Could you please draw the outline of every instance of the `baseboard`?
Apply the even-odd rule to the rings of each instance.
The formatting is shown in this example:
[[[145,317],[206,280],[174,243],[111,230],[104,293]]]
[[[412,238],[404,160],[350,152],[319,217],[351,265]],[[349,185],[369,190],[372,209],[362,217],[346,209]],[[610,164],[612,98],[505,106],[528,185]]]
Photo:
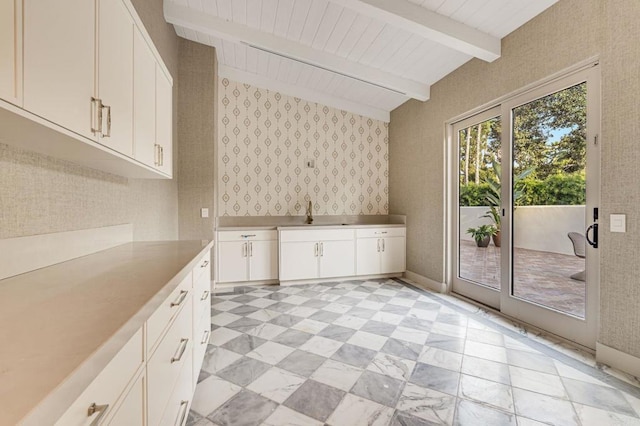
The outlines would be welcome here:
[[[412,281],[422,288],[440,293],[446,293],[447,289],[446,283],[441,283],[408,270],[404,273],[404,277]]]
[[[0,267],[0,279],[6,278],[49,266],[94,253],[133,241],[133,228],[131,223],[97,228],[4,239],[0,240]]]
[[[636,357],[603,344],[596,342],[596,361],[602,363],[619,370],[623,371],[636,377],[640,377],[640,358]]]
[[[353,281],[355,280],[360,281],[370,279],[392,278],[396,277],[400,277],[403,275],[399,273],[395,273],[391,274],[364,275],[354,276],[337,277],[314,279],[298,280],[280,281],[278,285],[282,286],[303,285],[308,284],[316,284],[329,282],[348,281]]]

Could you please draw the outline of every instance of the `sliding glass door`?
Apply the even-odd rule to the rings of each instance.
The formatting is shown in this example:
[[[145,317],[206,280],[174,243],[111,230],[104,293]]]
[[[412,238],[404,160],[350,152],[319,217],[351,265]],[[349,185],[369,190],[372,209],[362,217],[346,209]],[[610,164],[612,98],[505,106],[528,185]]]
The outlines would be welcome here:
[[[596,66],[548,83],[507,100],[491,110],[452,125],[452,141],[455,146],[453,184],[453,209],[452,290],[499,310],[506,314],[588,347],[595,347],[599,276],[597,241],[597,210],[599,202],[599,72]]]

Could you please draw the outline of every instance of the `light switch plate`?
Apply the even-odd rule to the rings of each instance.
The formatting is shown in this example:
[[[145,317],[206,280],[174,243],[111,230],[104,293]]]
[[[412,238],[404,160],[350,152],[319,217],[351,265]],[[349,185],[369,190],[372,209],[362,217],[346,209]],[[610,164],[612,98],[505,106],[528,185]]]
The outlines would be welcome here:
[[[201,208],[201,218],[208,218],[209,216],[209,209],[207,208]]]
[[[611,214],[610,217],[610,231],[613,232],[619,232],[623,233],[626,232],[626,215],[624,214]]]

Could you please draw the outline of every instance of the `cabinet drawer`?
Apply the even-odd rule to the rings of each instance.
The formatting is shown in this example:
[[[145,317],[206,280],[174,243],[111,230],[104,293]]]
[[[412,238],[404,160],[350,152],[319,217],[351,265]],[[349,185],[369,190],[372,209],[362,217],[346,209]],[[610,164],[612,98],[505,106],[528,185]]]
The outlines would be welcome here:
[[[247,240],[260,241],[277,240],[277,230],[248,230],[246,231],[218,231],[218,241],[241,241]]]
[[[193,347],[193,389],[195,390],[201,368],[208,344],[211,330],[211,324],[210,313],[206,312],[200,317],[194,330],[193,337],[194,346]]]
[[[117,409],[116,404],[124,390],[138,369],[144,363],[142,329],[140,329],[125,345],[56,423],[61,426],[84,425],[90,423],[100,416],[104,419],[111,411]],[[94,403],[97,409],[91,418],[88,417],[88,409]]]
[[[149,355],[154,351],[159,339],[163,332],[189,298],[192,286],[192,275],[190,272],[169,296],[151,316],[146,322],[147,330],[146,334],[147,344],[147,354]]]
[[[184,307],[179,313],[148,362],[147,367],[148,395],[148,424],[155,425],[159,423],[162,415],[162,408],[167,403],[183,365],[192,354],[192,300],[189,296],[184,303]],[[189,371],[193,367],[190,360],[188,365]],[[191,374],[189,374],[189,386],[191,386]]]
[[[191,375],[192,369],[192,354],[187,357],[185,353],[185,362],[181,370],[173,391],[164,405],[158,408],[160,412],[164,407],[164,413],[161,419],[158,423],[148,422],[149,426],[158,424],[162,426],[184,426],[186,423],[193,393],[191,381],[193,376]]]
[[[210,280],[211,274],[211,253],[209,250],[198,262],[196,267],[194,267],[193,272],[193,282],[194,284],[199,280],[201,276],[206,275]]]
[[[193,295],[193,322],[194,326],[198,324],[199,320],[205,312],[210,317],[211,300],[210,291],[211,286],[210,282],[209,275],[202,275],[198,281],[194,282]]]
[[[387,237],[406,236],[406,227],[391,227],[389,228],[361,228],[356,230],[356,238],[382,238]]]
[[[108,420],[108,424],[113,426],[130,425],[144,425],[144,388],[145,384],[144,379],[145,378],[144,374],[140,374],[132,387],[119,405],[116,413]]]
[[[290,230],[292,231],[284,230],[280,231],[280,242],[293,242],[316,241],[332,241],[349,240],[353,239],[355,234],[353,229],[333,229],[319,230],[316,229],[312,230]]]

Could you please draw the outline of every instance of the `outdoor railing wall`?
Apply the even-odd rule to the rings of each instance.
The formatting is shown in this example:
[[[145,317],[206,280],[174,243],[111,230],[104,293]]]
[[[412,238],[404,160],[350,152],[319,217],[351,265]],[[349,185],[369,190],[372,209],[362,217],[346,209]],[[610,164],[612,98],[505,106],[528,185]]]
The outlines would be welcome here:
[[[521,206],[516,208],[514,223],[514,235],[515,247],[527,249],[573,255],[573,247],[567,235],[568,232],[578,232],[584,234],[585,227],[585,205],[571,205],[569,206]],[[493,223],[489,218],[479,218],[487,212],[489,207],[460,207],[460,233],[463,240],[473,241],[470,235],[466,233],[466,229],[488,223]]]

